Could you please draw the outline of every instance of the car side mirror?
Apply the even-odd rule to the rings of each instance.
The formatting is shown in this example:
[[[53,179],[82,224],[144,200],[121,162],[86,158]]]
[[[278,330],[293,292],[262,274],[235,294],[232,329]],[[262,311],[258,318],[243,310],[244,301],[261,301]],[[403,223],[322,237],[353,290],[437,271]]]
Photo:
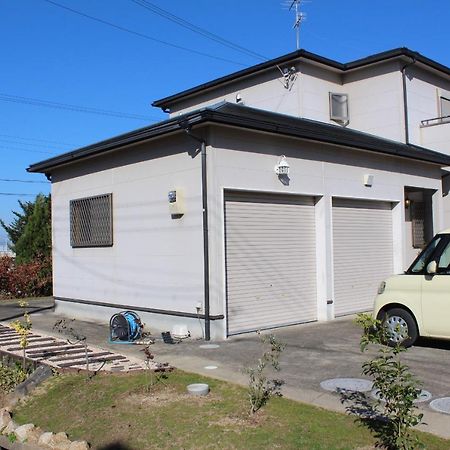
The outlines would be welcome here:
[[[428,274],[433,275],[437,273],[437,265],[436,261],[431,261],[427,266],[427,268],[426,269]]]

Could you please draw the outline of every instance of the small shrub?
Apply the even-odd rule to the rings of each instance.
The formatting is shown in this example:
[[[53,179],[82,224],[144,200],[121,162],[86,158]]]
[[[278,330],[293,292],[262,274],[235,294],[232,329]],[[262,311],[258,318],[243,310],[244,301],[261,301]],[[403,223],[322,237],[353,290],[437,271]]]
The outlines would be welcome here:
[[[10,366],[0,363],[0,390],[6,393],[13,391],[16,386],[21,383],[26,379],[28,375],[26,371],[21,367],[20,363]]]
[[[27,310],[25,309],[22,319],[17,319],[11,323],[12,328],[19,334],[20,338],[19,346],[22,348],[23,354],[22,359],[23,357],[23,362],[22,366],[24,371],[26,371],[26,349],[28,345],[28,336],[31,332],[32,324],[31,319],[29,315]],[[23,300],[18,303],[21,308],[26,308],[29,304]]]
[[[402,362],[400,355],[408,349],[398,344],[392,348],[384,344],[388,341],[388,332],[379,321],[366,314],[360,314],[356,320],[363,329],[360,345],[363,352],[367,350],[371,344],[375,344],[378,348],[376,355],[363,364],[363,373],[373,378],[373,387],[378,391],[380,399],[377,403],[375,410],[377,417],[375,427],[372,418],[369,422],[362,419],[362,422],[369,426],[374,433],[377,440],[377,446],[381,446],[391,450],[405,450],[423,447],[421,443],[411,430],[422,421],[423,414],[418,413],[414,401],[419,397],[421,390],[421,383],[410,371],[409,367]]]
[[[51,260],[49,257],[42,257],[31,262],[18,265],[12,257],[4,256],[0,258],[0,298],[19,298],[45,296],[51,295],[52,291],[52,283]]]
[[[285,383],[280,379],[268,379],[266,374],[268,367],[276,371],[280,371],[279,358],[286,345],[281,343],[271,334],[267,336],[263,336],[258,332],[261,341],[264,345],[269,347],[258,360],[255,367],[248,367],[243,370],[249,377],[248,393],[250,404],[250,413],[253,414],[265,405],[272,396],[281,396],[281,386]]]

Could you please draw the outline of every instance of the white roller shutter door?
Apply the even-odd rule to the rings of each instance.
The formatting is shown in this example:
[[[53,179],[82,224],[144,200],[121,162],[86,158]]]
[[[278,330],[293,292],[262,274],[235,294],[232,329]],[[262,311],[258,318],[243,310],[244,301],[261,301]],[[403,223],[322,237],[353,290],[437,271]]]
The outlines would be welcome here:
[[[333,199],[333,206],[334,287],[335,315],[339,316],[372,309],[375,295],[380,282],[393,273],[393,241],[392,218],[392,203],[386,202],[355,200]]]
[[[225,198],[226,277],[227,297],[227,317],[228,335],[261,329],[317,320],[315,224],[314,198],[273,195],[228,193]]]

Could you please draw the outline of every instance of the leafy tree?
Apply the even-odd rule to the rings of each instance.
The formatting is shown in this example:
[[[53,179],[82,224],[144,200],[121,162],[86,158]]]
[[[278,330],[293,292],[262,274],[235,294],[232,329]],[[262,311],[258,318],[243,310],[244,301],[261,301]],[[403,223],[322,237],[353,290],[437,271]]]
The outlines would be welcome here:
[[[50,196],[45,196],[39,193],[33,205],[33,209],[24,227],[22,233],[13,246],[16,256],[16,262],[19,264],[27,263],[39,258],[48,257],[51,255],[51,203]]]
[[[14,252],[14,247],[17,242],[23,233],[25,226],[33,212],[35,204],[36,203],[32,201],[28,201],[24,202],[19,200],[18,202],[22,210],[21,212],[13,211],[14,219],[10,225],[7,225],[4,221],[0,219],[0,225],[6,232],[11,243],[10,247]]]

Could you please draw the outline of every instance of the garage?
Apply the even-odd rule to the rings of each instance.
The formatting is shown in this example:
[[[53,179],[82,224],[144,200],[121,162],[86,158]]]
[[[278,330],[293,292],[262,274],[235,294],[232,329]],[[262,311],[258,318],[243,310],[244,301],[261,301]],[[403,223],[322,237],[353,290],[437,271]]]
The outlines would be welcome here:
[[[225,235],[227,323],[227,335],[317,320],[315,222],[314,198],[310,197],[247,193],[228,192],[225,196]]]
[[[393,239],[392,216],[392,203],[375,201],[339,199],[333,199],[333,233],[334,291],[335,315],[338,316],[371,310],[378,287],[381,281],[393,274]]]

